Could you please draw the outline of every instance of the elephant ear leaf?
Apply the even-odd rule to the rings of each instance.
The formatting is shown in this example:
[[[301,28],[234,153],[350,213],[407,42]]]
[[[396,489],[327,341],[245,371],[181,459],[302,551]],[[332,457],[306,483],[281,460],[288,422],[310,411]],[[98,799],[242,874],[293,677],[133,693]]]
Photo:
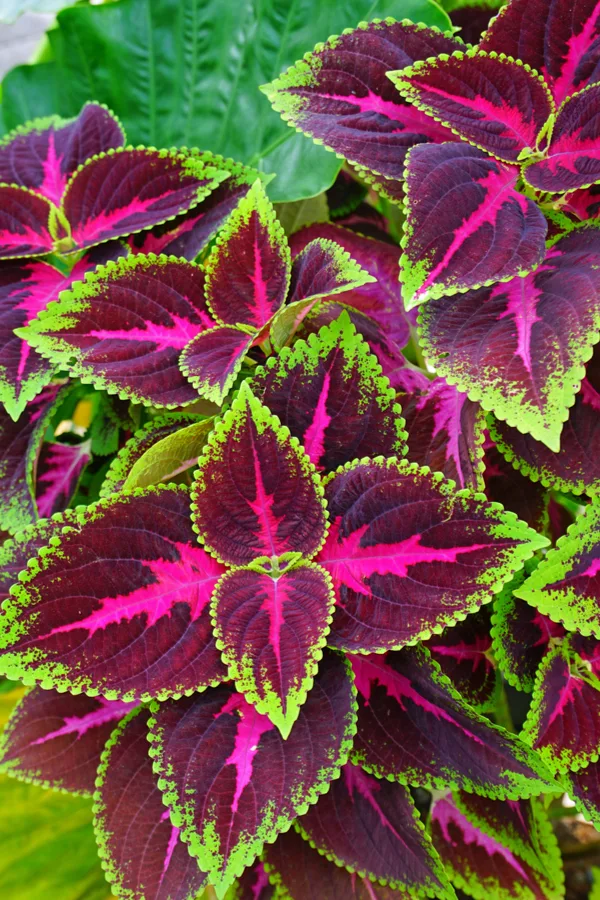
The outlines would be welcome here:
[[[272,841],[325,793],[347,759],[356,725],[355,694],[347,663],[338,655],[328,650],[321,663],[312,688],[287,739],[230,684],[180,700],[153,704],[150,725],[150,750],[164,802],[171,811],[171,822],[178,827],[192,854],[220,895],[262,851],[265,844]]]

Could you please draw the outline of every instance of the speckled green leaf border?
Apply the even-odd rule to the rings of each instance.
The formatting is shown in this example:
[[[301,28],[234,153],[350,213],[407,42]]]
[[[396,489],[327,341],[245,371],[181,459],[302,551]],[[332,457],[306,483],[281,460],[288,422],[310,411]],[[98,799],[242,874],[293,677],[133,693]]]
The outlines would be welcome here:
[[[38,684],[44,689],[53,689],[77,694],[84,693],[89,697],[102,696],[109,700],[136,701],[143,703],[155,698],[161,700],[186,696],[221,684],[222,678],[215,679],[202,687],[183,691],[162,690],[152,694],[147,693],[137,697],[132,693],[124,693],[118,690],[109,688],[102,690],[73,683],[60,664],[39,665],[39,658],[35,673],[31,673],[26,662],[10,653],[5,653],[0,659],[0,674],[29,686]],[[59,535],[53,535],[45,547],[40,548],[38,556],[28,561],[27,567],[19,573],[18,580],[10,589],[10,597],[2,603],[3,614],[1,618],[0,650],[6,649],[19,634],[20,626],[17,620],[20,610],[37,602],[28,588],[29,583],[52,562],[62,557],[61,540]],[[69,533],[80,530],[88,521],[92,522],[101,517],[104,510],[122,503],[127,504],[132,497],[145,496],[162,491],[177,491],[188,494],[190,490],[185,486],[159,484],[151,487],[135,489],[127,493],[118,493],[87,506],[79,506],[69,512],[61,533]]]
[[[504,640],[510,626],[506,619],[507,614],[511,611],[514,603],[513,595],[515,590],[522,585],[524,581],[537,567],[539,560],[535,557],[524,562],[524,567],[516,573],[511,581],[507,583],[494,599],[494,604],[490,634],[492,638],[492,649],[493,655],[503,676],[509,684],[517,690],[529,693],[533,690],[534,680],[523,680],[515,671],[511,661],[506,652]]]
[[[588,552],[592,553],[600,542],[598,530],[600,523],[600,498],[595,497],[592,501],[558,541],[556,547],[550,550],[539,566],[515,592],[515,596],[524,600],[554,621],[563,624],[569,631],[577,631],[585,636],[593,635],[600,640],[600,601],[592,596],[578,595],[573,588],[568,586],[551,589],[549,586],[569,576],[579,555]]]
[[[302,826],[302,818],[298,819],[294,825],[295,830],[306,840],[313,849],[330,862],[352,874],[356,874],[363,879],[367,879],[376,884],[382,884],[400,892],[399,900],[430,898],[442,898],[442,900],[454,900],[455,896],[440,858],[431,841],[429,834],[411,797],[411,812],[412,824],[416,831],[423,837],[428,853],[427,861],[431,864],[432,875],[437,877],[443,890],[423,885],[417,886],[411,886],[398,882],[390,882],[375,878],[370,872],[345,864],[341,859],[321,848],[312,840]],[[282,900],[288,897],[286,893],[282,893]]]
[[[106,498],[117,491],[121,491],[126,480],[132,468],[145,452],[162,439],[163,430],[173,426],[172,430],[166,433],[172,433],[178,426],[182,428],[195,423],[201,419],[199,415],[183,413],[174,413],[156,417],[148,422],[129,439],[113,458],[107,471],[100,490],[100,498]]]
[[[78,350],[58,335],[44,335],[45,330],[68,331],[73,321],[73,314],[83,312],[89,309],[103,282],[109,283],[131,272],[151,266],[163,266],[180,263],[187,268],[194,267],[198,268],[198,277],[202,278],[200,266],[183,258],[163,254],[157,255],[151,253],[146,255],[141,254],[124,257],[99,266],[92,272],[87,273],[83,281],[76,282],[69,291],[63,291],[58,300],[52,301],[24,329],[18,329],[20,335],[44,357],[69,371],[72,376],[79,378],[83,384],[91,384],[99,390],[103,390],[124,400],[131,400],[147,407],[155,405],[150,399],[130,388],[120,388],[102,375],[95,374],[93,366],[84,364],[78,358]],[[179,408],[180,404],[168,403],[161,408],[170,409]]]
[[[340,316],[329,325],[323,326],[317,334],[310,334],[306,340],[297,340],[292,347],[283,347],[276,356],[269,357],[264,366],[256,369],[255,376],[259,376],[263,372],[271,374],[275,369],[277,378],[283,380],[289,372],[297,366],[302,368],[303,373],[310,376],[316,372],[320,363],[337,346],[345,359],[347,372],[357,371],[362,387],[363,395],[370,391],[381,412],[393,413],[397,439],[394,449],[394,455],[402,457],[407,454],[407,440],[406,423],[402,416],[401,406],[396,400],[396,392],[385,375],[377,358],[371,351],[367,341],[357,331],[345,309]]]
[[[468,719],[494,733],[501,735],[503,739],[509,742],[515,759],[522,764],[529,767],[538,777],[537,784],[520,773],[506,773],[510,782],[507,788],[487,786],[475,783],[463,778],[460,788],[468,792],[492,799],[503,800],[514,800],[525,799],[545,793],[551,789],[553,776],[536,753],[516,735],[493,723],[485,716],[479,713],[468,704],[446,676],[425,646],[421,646],[420,651],[426,658],[431,671],[432,682],[443,690],[449,699],[455,702],[461,713]],[[447,767],[441,776],[424,776],[416,769],[407,768],[402,772],[389,772],[366,763],[355,749],[350,755],[351,762],[378,778],[385,778],[410,786],[419,786],[431,791],[436,790],[444,791],[460,789],[454,772]]]
[[[223,633],[218,624],[217,613],[219,603],[227,586],[229,573],[240,571],[244,571],[244,567],[234,567],[224,574],[214,588],[211,604],[212,625],[216,643],[224,663],[239,692],[263,715],[267,716],[279,730],[283,738],[287,738],[312,687],[329,633],[335,606],[335,595],[331,578],[328,572],[316,563],[291,560],[288,567],[284,556],[278,561],[283,564],[282,573],[295,571],[298,567],[309,568],[319,573],[328,586],[326,626],[320,633],[318,641],[312,645],[303,667],[303,677],[298,687],[290,691],[286,696],[287,715],[283,714],[281,700],[268,681],[266,671],[262,673],[265,698],[261,699],[259,692],[252,658],[240,657],[231,649],[227,651]],[[272,573],[268,568],[263,572],[270,577]],[[251,567],[259,571],[258,561]],[[288,556],[295,557],[296,553]]]
[[[197,524],[197,510],[196,497],[207,489],[203,470],[210,465],[218,468],[221,460],[222,446],[226,443],[237,424],[249,415],[253,422],[259,435],[268,430],[273,430],[279,444],[285,444],[291,454],[295,455],[299,463],[302,476],[313,484],[317,496],[323,508],[325,520],[325,528],[321,541],[308,553],[302,555],[306,559],[312,559],[321,549],[326,539],[329,517],[326,504],[323,485],[314,465],[310,461],[298,439],[291,435],[289,429],[281,424],[280,420],[275,416],[256,398],[247,382],[243,382],[230,407],[222,417],[216,420],[215,426],[208,439],[202,455],[199,459],[192,491],[191,513],[194,530],[205,549],[221,563],[229,565],[207,541],[206,531]]]
[[[165,765],[161,757],[165,736],[159,731],[157,722],[153,715],[159,711],[159,704],[154,701],[149,704],[151,717],[148,721],[150,749],[149,754],[153,760],[153,768],[158,777],[158,786],[163,794],[163,802],[169,809],[172,824],[181,829],[180,838],[187,843],[190,854],[197,859],[203,871],[213,871],[220,868],[219,856],[204,846],[194,826],[193,815],[183,797],[179,796],[173,774]],[[331,760],[330,768],[321,772],[321,780],[309,787],[307,793],[295,802],[295,817],[283,818],[255,838],[246,848],[245,855],[249,860],[257,858],[267,843],[274,843],[278,835],[289,830],[297,816],[302,816],[329,788],[329,783],[340,776],[343,765],[347,762],[357,729],[357,695],[350,664],[344,657],[343,662],[349,682],[352,699],[351,713],[342,740],[338,757]],[[240,876],[247,864],[236,862],[230,872],[221,873],[223,880],[231,884],[232,880]],[[225,891],[221,888],[216,888],[218,897],[224,897]]]

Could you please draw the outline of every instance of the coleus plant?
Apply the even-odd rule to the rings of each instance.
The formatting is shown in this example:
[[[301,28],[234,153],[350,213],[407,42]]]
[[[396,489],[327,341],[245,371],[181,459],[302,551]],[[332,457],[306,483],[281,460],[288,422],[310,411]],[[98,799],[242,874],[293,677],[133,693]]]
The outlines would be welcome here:
[[[0,674],[28,686],[0,738],[0,772],[54,790],[93,797],[95,834],[102,866],[116,896],[137,900],[194,900],[198,897],[393,900],[460,896],[557,900],[565,895],[559,849],[550,824],[566,790],[584,816],[600,825],[600,666],[597,414],[600,407],[598,302],[594,91],[600,10],[591,0],[578,7],[513,0],[473,49],[454,35],[408,22],[372,22],[326,42],[264,90],[286,118],[346,159],[344,173],[290,234],[285,208],[274,209],[258,171],[203,152],[127,149],[120,125],[104,106],[89,103],[75,121],[35,121],[9,136],[0,149],[6,204],[24,196],[21,221],[10,218],[1,266],[0,527],[8,534],[0,550]],[[507,685],[529,697],[522,716]]]

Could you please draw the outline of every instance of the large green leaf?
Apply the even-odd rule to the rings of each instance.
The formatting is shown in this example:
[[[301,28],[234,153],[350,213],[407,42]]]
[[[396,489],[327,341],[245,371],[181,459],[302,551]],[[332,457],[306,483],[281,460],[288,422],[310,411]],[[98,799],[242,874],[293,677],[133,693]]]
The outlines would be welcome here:
[[[81,798],[46,790],[3,776],[0,779],[0,803],[4,812],[0,820],[0,897],[4,900],[108,900],[111,895],[98,859],[92,824],[91,801]]]
[[[291,201],[313,196],[330,186],[341,166],[337,157],[289,128],[272,109],[257,87],[270,81],[321,41],[364,20],[388,16],[411,19],[448,29],[449,19],[434,0],[119,0],[111,4],[71,7],[59,13],[57,27],[49,32],[53,61],[14,69],[4,78],[2,102],[5,125],[9,129],[32,117],[58,113],[64,116],[76,115],[83,103],[91,99],[105,103],[121,118],[130,142],[156,146],[199,146],[277,174],[269,192],[274,201]]]

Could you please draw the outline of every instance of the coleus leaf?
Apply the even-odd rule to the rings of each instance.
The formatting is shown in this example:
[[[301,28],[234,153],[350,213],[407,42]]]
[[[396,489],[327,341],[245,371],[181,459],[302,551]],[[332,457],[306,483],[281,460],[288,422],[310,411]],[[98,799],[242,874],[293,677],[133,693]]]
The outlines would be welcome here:
[[[100,496],[104,498],[118,492],[122,491],[131,471],[150,449],[165,438],[176,433],[187,426],[197,423],[198,419],[196,415],[184,413],[173,413],[157,417],[148,422],[143,428],[138,430],[124,445],[113,459],[108,469],[100,491]]]
[[[187,424],[179,416],[178,428],[154,443],[133,463],[121,490],[126,491],[145,487],[162,482],[168,482],[195,465],[213,426],[213,418],[207,418]]]
[[[58,514],[51,519],[44,519],[19,531],[0,545],[0,603],[9,597],[9,589],[17,580],[18,574],[27,567],[28,561],[36,556],[40,548],[46,546],[52,536],[60,534],[62,528],[72,521],[76,523],[77,515],[74,511],[67,511],[63,514]]]
[[[215,247],[206,263],[206,295],[209,306],[217,322],[224,325],[242,324],[260,330],[272,317],[285,301],[290,281],[291,265],[290,250],[283,230],[261,183],[258,179],[245,197],[241,199],[217,238]]]
[[[266,847],[264,856],[266,868],[272,881],[285,898],[289,897],[293,900],[410,900],[410,895],[405,892],[385,886],[329,862],[293,829],[280,835],[275,843]]]
[[[17,419],[29,401],[50,381],[54,367],[14,333],[14,329],[26,326],[51,301],[57,299],[60,292],[67,289],[100,263],[117,258],[125,252],[125,248],[117,242],[95,249],[83,255],[67,275],[40,259],[0,263],[0,400],[13,418]]]
[[[90,158],[111,149],[122,147],[125,142],[124,132],[116,117],[105,107],[96,103],[86,103],[79,115],[71,120],[65,120],[56,116],[30,121],[4,137],[0,143],[0,181],[32,189],[41,194],[58,207],[68,180],[79,167]]]
[[[77,170],[66,186],[61,209],[70,226],[70,239],[74,247],[85,248],[122,235],[147,229],[193,208],[221,182],[228,178],[229,172],[218,167],[218,158],[211,155],[191,156],[173,151],[126,147],[95,156]]]
[[[586,374],[560,435],[560,449],[556,454],[543,444],[491,416],[488,420],[491,436],[508,462],[531,480],[559,491],[581,494],[594,489],[595,484],[600,482],[600,364],[600,355],[596,351],[586,366]]]
[[[600,150],[598,146],[598,117],[600,110],[600,85],[590,86],[566,100],[559,110],[553,126],[551,138],[544,158],[526,163],[523,172],[524,180],[538,191],[547,191],[553,193],[560,193],[588,187],[600,179]]]
[[[184,488],[158,487],[112,497],[79,512],[78,521],[55,538],[19,579],[0,619],[0,669],[30,683],[96,696],[99,692],[109,699],[139,700],[190,693],[221,681],[226,674],[212,637],[209,609],[210,595],[224,569],[197,544],[189,519],[189,496]]]
[[[195,900],[208,880],[179,836],[179,829],[169,821],[169,811],[163,804],[148,752],[148,711],[142,708],[131,713],[112,734],[106,746],[98,772],[97,789],[94,798],[94,822],[97,844],[107,879],[120,896],[129,900]]]
[[[71,391],[70,385],[55,383],[47,386],[28,404],[18,421],[14,422],[6,411],[0,409],[0,528],[13,532],[35,522],[38,516],[35,500],[35,483],[38,458],[48,424],[54,413]]]
[[[546,220],[535,203],[515,190],[519,170],[491,158],[479,149],[462,143],[414,147],[407,158],[406,179],[407,217],[404,225],[403,252],[400,262],[403,297],[408,310],[430,297],[444,297],[526,274],[541,263],[545,254]]]
[[[246,353],[260,340],[258,336],[231,325],[218,325],[200,333],[187,344],[180,355],[179,364],[181,372],[203,398],[221,405],[237,379]]]
[[[425,896],[452,897],[446,876],[421,823],[410,794],[405,786],[385,780],[381,782],[349,763],[343,767],[341,777],[333,782],[327,794],[313,807],[299,819],[296,827],[305,839],[327,858],[361,876],[386,884],[416,898]]]
[[[423,309],[418,320],[423,352],[438,372],[499,418],[547,445],[554,452],[558,451],[561,431],[584,374],[583,365],[590,358],[600,330],[600,273],[596,265],[600,242],[600,232],[593,228],[580,228],[558,240],[547,252],[543,265],[527,276],[514,278],[507,283],[468,292],[460,297],[433,299]]]
[[[407,459],[443,473],[448,478],[456,482],[459,488],[483,489],[482,468],[485,413],[465,395],[460,393],[441,376],[428,383],[425,389],[415,391],[410,394],[400,395],[406,425],[408,446]]]
[[[600,10],[597,0],[584,0],[574,7],[569,0],[562,0],[549,4],[544,0],[512,0],[491,23],[480,44],[481,49],[506,54],[522,60],[543,75],[552,92],[557,106],[573,93],[598,80],[600,76],[598,49],[598,38],[600,34]]]
[[[514,591],[523,584],[524,579],[535,569],[536,560],[527,561],[525,566],[498,595],[494,602],[491,633],[494,656],[503,675],[509,684],[519,690],[531,693],[534,686],[536,673],[540,664],[547,653],[552,639],[564,637],[564,629],[559,625],[514,595]]]
[[[298,442],[260,402],[244,382],[230,409],[217,424],[200,459],[192,491],[192,518],[195,530],[208,549],[224,562],[235,565],[245,565],[260,557],[277,557],[289,553],[300,553],[307,557],[314,555],[323,543],[326,530],[326,514],[323,501],[323,491],[314,467]]]
[[[545,124],[554,111],[554,105],[549,91],[542,77],[521,62],[492,53],[488,54],[475,48],[415,63],[412,67],[387,74],[403,96],[417,108],[452,130],[458,136],[505,162],[515,163],[528,153],[534,152]]]
[[[538,567],[515,592],[516,596],[526,601],[554,621],[564,624],[567,629],[600,638],[600,535],[599,531],[600,503],[595,498],[569,528],[566,535],[560,538],[555,548],[549,551]]]
[[[109,701],[101,697],[89,697],[83,694],[77,696],[33,687],[16,706],[0,738],[0,772],[43,786],[91,796],[94,790],[97,769],[104,746],[118,722],[130,711],[132,705],[118,700]]]
[[[182,257],[191,261],[206,247],[237,205],[241,198],[245,197],[259,173],[249,167],[218,157],[218,167],[230,172],[230,176],[190,210],[146,231],[132,234],[127,239],[132,252],[136,254],[162,253]]]
[[[53,207],[45,198],[26,188],[12,185],[0,184],[0,259],[49,254],[53,250],[54,240],[51,232],[52,224]]]
[[[491,19],[497,12],[501,5],[501,0],[450,0],[446,4],[446,9],[454,27],[459,29],[458,34],[463,41],[474,46],[480,42],[483,33],[489,24]]]
[[[550,543],[497,505],[487,503],[469,491],[456,492],[453,483],[413,463],[380,460],[351,463],[326,481],[326,495],[331,523],[329,534],[317,560],[331,574],[336,592],[337,604],[329,643],[350,652],[380,652],[410,644],[440,632],[489,600],[534,551]]]
[[[258,369],[251,383],[255,394],[301,442],[310,459],[319,470],[334,470],[340,465],[357,458],[402,455],[405,451],[405,431],[401,410],[376,358],[369,351],[367,343],[358,335],[347,314],[343,313],[339,318],[304,341],[297,341],[292,348],[285,348],[275,357],[269,358],[264,367]]]
[[[492,656],[491,619],[490,608],[486,606],[437,636],[431,638],[426,644],[427,649],[458,692],[475,710],[485,711],[493,708],[496,700],[499,683],[495,661]]]
[[[284,120],[358,167],[391,178],[402,179],[405,152],[411,147],[425,141],[453,140],[452,133],[401,100],[385,74],[391,70],[405,68],[416,60],[453,52],[464,45],[449,35],[407,22],[396,22],[389,20],[361,24],[356,28],[317,46],[314,51],[262,89]]]
[[[532,700],[521,736],[532,746],[551,769],[561,772],[580,768],[598,760],[600,749],[600,728],[598,724],[600,703],[600,647],[595,640],[573,636],[550,650],[538,669]]]
[[[265,571],[237,568],[225,574],[215,588],[211,607],[216,643],[239,692],[278,728],[283,737],[287,739],[312,686],[330,628],[335,600],[330,577],[321,567],[312,562],[288,566],[271,566]]]
[[[69,444],[58,442],[47,442],[42,445],[37,465],[36,492],[36,504],[39,516],[45,518],[62,511],[69,506],[76,492],[82,473],[91,458],[91,439],[77,444]]]
[[[564,892],[560,858],[557,852],[551,869],[543,870],[540,859],[535,867],[514,850],[500,841],[495,834],[484,831],[473,824],[447,795],[434,802],[431,815],[432,840],[441,857],[450,878],[456,886],[466,891],[476,900],[484,900],[491,896],[500,900],[510,900],[517,896],[526,900],[559,900]],[[497,814],[500,818],[508,804],[496,802]],[[552,841],[553,836],[548,824],[543,835]]]
[[[346,661],[331,651],[322,659],[315,682],[286,741],[272,724],[228,684],[190,698],[152,705],[153,718],[149,724],[152,755],[164,801],[171,811],[171,822],[181,829],[181,835],[221,896],[228,885],[260,854],[266,841],[270,843],[325,792],[346,761],[356,726],[355,697]]]
[[[267,872],[263,863],[259,861],[254,866],[250,866],[246,868],[240,877],[226,895],[227,900],[277,900],[276,893],[276,889],[272,886]]]
[[[561,783],[565,788],[578,809],[588,821],[592,822],[597,829],[600,825],[600,762],[592,762],[582,768],[561,775]]]
[[[424,648],[409,648],[383,656],[377,655],[351,657],[359,699],[358,730],[351,759],[373,774],[417,786],[442,789],[450,783],[462,789],[486,796],[512,799],[540,794],[549,789],[553,778],[536,753],[514,735],[491,723],[462,699]]]
[[[148,405],[172,407],[187,404],[197,399],[197,393],[179,370],[178,361],[181,351],[197,333],[213,326],[204,298],[202,270],[192,263],[172,257],[133,256],[101,267],[62,295],[25,328],[18,329],[19,336],[57,365],[67,366],[72,374],[98,387]]]
[[[291,237],[290,244],[293,259],[312,241],[319,238],[332,241],[344,248],[364,270],[374,277],[375,281],[346,291],[341,299],[346,304],[363,312],[378,322],[385,330],[391,340],[402,347],[408,342],[410,335],[410,324],[404,312],[399,281],[399,249],[395,244],[365,236],[337,224],[319,223],[302,229]]]
[[[536,531],[547,533],[549,522],[549,499],[547,489],[540,483],[534,483],[508,462],[496,446],[490,440],[485,448],[484,468],[485,493],[489,500],[501,503],[505,509],[509,509]],[[545,448],[550,456],[551,451]],[[532,440],[538,446],[542,446]]]

